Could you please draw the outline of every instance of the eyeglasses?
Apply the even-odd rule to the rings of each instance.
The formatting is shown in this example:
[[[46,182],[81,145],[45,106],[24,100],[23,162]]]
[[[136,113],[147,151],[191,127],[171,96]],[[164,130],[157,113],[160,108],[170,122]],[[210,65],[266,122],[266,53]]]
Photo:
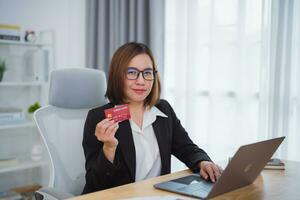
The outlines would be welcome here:
[[[128,67],[126,74],[127,79],[130,80],[134,80],[138,79],[138,78],[141,72],[143,77],[146,80],[151,81],[155,79],[155,75],[157,72],[157,71],[150,68],[145,69],[142,71],[139,70],[133,67]]]

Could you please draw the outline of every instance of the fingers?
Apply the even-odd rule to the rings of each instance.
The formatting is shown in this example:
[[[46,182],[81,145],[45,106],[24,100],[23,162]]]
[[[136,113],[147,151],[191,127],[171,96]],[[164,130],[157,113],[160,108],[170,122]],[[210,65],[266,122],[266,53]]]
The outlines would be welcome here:
[[[102,133],[105,133],[108,127],[110,127],[113,123],[114,122],[108,119],[105,119],[103,120],[97,124],[96,129]]]
[[[206,172],[208,173],[209,177],[212,182],[215,182],[215,178],[214,171],[211,164],[208,164],[206,168]]]
[[[99,132],[108,134],[113,130],[114,130],[115,127],[118,126],[118,123],[115,123],[113,120],[105,119],[103,120],[97,124],[96,130],[97,128],[98,130],[96,131],[100,131]]]
[[[221,176],[222,172],[223,171],[221,167],[211,162],[205,161],[201,161],[204,163],[201,163],[200,174],[203,178],[207,180],[208,178],[209,177],[212,182],[214,182]]]
[[[208,177],[208,175],[205,170],[201,168],[200,170],[200,174],[202,178],[203,177],[206,181]]]
[[[105,134],[106,134],[110,137],[114,137],[117,130],[119,126],[118,127],[118,123],[114,123],[114,122],[109,126],[108,127],[105,132]]]
[[[217,179],[221,176],[221,172],[216,164],[212,164],[211,166],[212,166],[213,173],[216,179]]]
[[[207,161],[202,161],[200,164],[200,174],[203,178],[207,180],[209,176],[208,169],[208,165],[211,163]]]
[[[116,123],[112,120],[106,119],[104,119],[96,125],[95,134],[95,135],[99,141],[105,142],[109,141],[108,142],[115,140],[114,136],[119,126],[118,127],[118,123]]]

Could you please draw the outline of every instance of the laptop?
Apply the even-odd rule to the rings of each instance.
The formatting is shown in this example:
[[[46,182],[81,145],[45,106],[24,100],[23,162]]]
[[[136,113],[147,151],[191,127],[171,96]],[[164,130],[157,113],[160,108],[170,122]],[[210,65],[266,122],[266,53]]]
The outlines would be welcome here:
[[[177,193],[202,199],[206,199],[211,198],[216,196],[245,186],[251,184],[255,180],[276,150],[283,141],[285,137],[276,138],[255,143],[241,146],[232,158],[217,181],[214,183],[207,181],[200,176],[199,173],[190,175],[172,180],[160,183],[154,185],[155,188]]]

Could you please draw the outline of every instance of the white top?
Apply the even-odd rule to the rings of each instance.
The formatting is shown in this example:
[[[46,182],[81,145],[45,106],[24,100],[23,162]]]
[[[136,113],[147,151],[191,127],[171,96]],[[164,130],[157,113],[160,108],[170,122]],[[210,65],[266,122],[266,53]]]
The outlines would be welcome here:
[[[153,106],[150,110],[146,110],[144,113],[142,129],[136,124],[133,120],[129,119],[130,124],[132,131],[133,138],[135,147],[136,157],[136,176],[135,180],[137,181],[159,176],[161,172],[161,159],[158,145],[157,141],[152,125],[155,121],[157,116],[168,117],[157,108]]]

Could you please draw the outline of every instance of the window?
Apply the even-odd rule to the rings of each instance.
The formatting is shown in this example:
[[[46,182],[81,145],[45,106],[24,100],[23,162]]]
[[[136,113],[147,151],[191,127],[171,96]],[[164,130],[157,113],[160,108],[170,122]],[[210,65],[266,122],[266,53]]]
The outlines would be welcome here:
[[[258,140],[259,95],[261,62],[262,34],[262,21],[263,0],[190,0],[186,1],[178,0],[166,0],[165,45],[165,63],[163,83],[164,96],[175,108],[175,112],[192,139],[216,161],[225,159],[233,154],[240,145]],[[179,168],[177,164],[173,169]]]

